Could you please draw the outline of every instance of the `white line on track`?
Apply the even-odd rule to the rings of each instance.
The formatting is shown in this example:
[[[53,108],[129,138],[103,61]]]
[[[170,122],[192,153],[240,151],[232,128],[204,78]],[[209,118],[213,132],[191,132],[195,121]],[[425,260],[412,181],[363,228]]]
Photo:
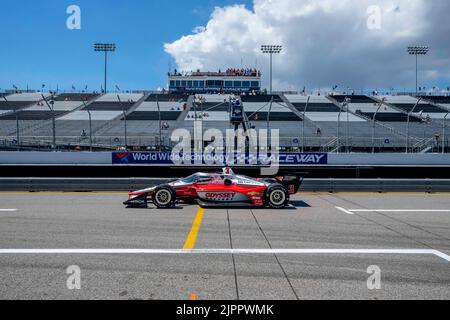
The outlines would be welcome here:
[[[17,211],[17,209],[0,209],[0,212],[13,212]]]
[[[354,213],[348,210],[341,207],[335,207],[336,209],[340,211],[350,215],[354,215]]]
[[[450,212],[450,210],[442,210],[424,209],[348,209],[348,211],[353,212]]]
[[[288,254],[292,255],[311,254],[360,254],[383,255],[434,255],[450,262],[450,256],[437,250],[427,249],[194,249],[190,250],[178,249],[0,249],[0,255],[9,254],[13,255],[18,254],[79,254],[83,255],[88,254],[172,254],[180,255],[191,254]]]

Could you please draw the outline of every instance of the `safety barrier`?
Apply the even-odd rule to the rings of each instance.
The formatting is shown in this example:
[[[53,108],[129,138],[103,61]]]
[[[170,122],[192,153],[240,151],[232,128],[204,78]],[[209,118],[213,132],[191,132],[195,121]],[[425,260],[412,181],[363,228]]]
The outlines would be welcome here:
[[[20,191],[39,192],[50,191],[73,192],[118,191],[123,192],[145,188],[152,186],[166,183],[174,179],[160,178],[0,178],[0,191]],[[413,180],[411,179],[305,179],[301,188],[302,192],[378,192],[382,193],[389,192],[423,192],[427,193],[450,192],[450,180],[428,179]]]

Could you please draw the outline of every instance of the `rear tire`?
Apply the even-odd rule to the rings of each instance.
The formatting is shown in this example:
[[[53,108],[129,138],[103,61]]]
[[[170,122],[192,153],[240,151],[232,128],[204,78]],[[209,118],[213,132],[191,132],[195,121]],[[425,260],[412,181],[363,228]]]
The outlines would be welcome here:
[[[152,201],[155,206],[160,209],[164,209],[171,208],[175,205],[176,199],[176,194],[172,187],[168,186],[162,186],[155,189],[155,190],[153,194]]]
[[[274,185],[269,186],[266,192],[265,200],[268,207],[275,209],[282,209],[288,206],[289,205],[290,197],[289,193],[284,186],[278,184],[274,184]]]

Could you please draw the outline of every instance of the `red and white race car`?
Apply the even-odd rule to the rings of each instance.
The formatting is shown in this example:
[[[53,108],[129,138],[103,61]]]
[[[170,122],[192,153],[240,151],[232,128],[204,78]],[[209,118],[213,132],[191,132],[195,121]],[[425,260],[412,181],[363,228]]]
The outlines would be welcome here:
[[[172,208],[178,201],[193,204],[198,204],[203,207],[268,207],[278,209],[284,208],[288,206],[291,194],[297,193],[302,182],[301,178],[294,176],[286,176],[271,178],[266,178],[256,179],[241,175],[237,175],[229,168],[224,168],[222,173],[196,173],[186,178],[177,180],[167,184],[129,193],[129,199],[123,204],[129,207],[146,207],[150,201],[158,208]]]

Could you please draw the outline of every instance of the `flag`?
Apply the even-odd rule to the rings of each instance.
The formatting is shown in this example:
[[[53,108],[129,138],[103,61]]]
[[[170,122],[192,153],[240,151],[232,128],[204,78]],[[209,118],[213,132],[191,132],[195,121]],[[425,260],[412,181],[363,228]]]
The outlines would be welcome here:
[[[422,109],[419,113],[419,117],[422,119],[424,119],[423,114],[424,111]]]

